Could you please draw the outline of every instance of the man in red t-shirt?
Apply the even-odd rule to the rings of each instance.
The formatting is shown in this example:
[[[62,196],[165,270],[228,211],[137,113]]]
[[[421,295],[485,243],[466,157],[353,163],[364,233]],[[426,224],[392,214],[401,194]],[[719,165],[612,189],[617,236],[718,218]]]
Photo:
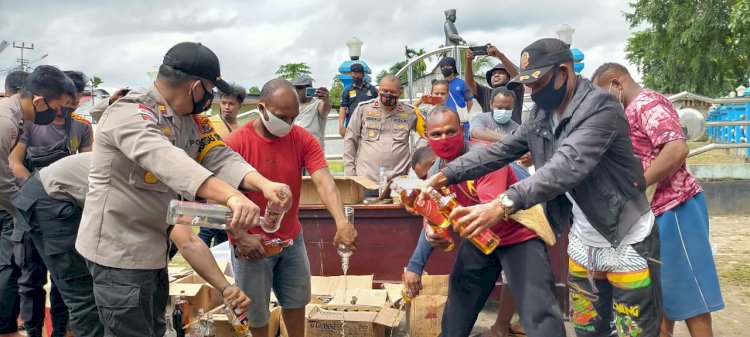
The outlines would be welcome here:
[[[499,221],[491,230],[501,238],[499,246],[493,253],[486,255],[468,241],[460,245],[456,261],[450,274],[448,297],[442,320],[442,336],[469,336],[476,319],[500,274],[504,269],[523,326],[529,336],[562,337],[566,336],[561,313],[554,294],[554,278],[544,243],[533,232],[516,221],[508,219]],[[428,126],[427,137],[430,147],[438,157],[430,173],[435,173],[447,163],[469,151],[471,145],[463,141],[463,132],[458,114],[446,107],[438,107],[432,112]],[[488,203],[494,200],[510,186],[519,180],[508,165],[475,180],[448,186],[461,206],[470,206]],[[439,236],[426,236],[434,248],[445,248],[446,240],[441,240]]]
[[[258,118],[234,131],[224,142],[239,154],[269,180],[286,183],[290,188],[293,196],[292,208],[283,216],[280,228],[275,233],[266,233],[259,227],[254,227],[246,232],[230,232],[230,238],[234,252],[233,263],[238,285],[252,298],[248,316],[251,333],[255,336],[268,336],[270,290],[273,289],[281,307],[284,321],[290,336],[304,336],[304,310],[310,299],[311,286],[310,281],[311,272],[305,247],[302,228],[298,215],[302,170],[307,168],[324,204],[335,220],[337,229],[333,244],[344,244],[354,251],[357,232],[344,216],[343,205],[326,161],[322,147],[316,138],[302,127],[292,125],[299,112],[299,100],[293,86],[287,80],[275,79],[265,84],[261,90],[258,108],[261,114]],[[262,245],[265,240],[279,239],[287,245],[279,254],[267,256]],[[262,193],[250,192],[246,195],[264,211],[267,203]]]

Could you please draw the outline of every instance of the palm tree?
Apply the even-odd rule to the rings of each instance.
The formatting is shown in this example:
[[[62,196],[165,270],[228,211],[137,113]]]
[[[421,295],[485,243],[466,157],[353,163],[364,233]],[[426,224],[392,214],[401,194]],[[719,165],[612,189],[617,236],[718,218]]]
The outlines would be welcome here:
[[[97,76],[93,76],[93,77],[91,80],[91,84],[92,90],[91,88],[92,105],[93,107],[95,96],[95,91],[103,82],[101,78]]]

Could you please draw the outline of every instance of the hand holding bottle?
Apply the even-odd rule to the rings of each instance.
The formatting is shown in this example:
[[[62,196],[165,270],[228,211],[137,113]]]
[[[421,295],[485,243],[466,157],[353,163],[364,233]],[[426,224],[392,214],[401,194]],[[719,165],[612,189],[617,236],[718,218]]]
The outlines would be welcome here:
[[[461,237],[472,238],[491,228],[502,220],[504,215],[504,210],[497,199],[493,199],[491,202],[467,207],[458,206],[450,214],[451,219],[455,219],[454,224],[454,230],[460,233]]]
[[[232,285],[225,288],[222,294],[224,298],[224,304],[229,306],[233,308],[238,308],[244,311],[248,307],[251,302],[250,298],[236,285]]]

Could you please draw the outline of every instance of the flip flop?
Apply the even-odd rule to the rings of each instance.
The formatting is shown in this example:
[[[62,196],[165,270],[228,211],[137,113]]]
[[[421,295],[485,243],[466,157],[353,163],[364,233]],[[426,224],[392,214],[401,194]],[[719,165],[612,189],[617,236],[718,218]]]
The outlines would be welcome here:
[[[514,336],[526,336],[525,331],[523,327],[520,323],[521,322],[516,322],[511,324],[509,328],[509,335]]]

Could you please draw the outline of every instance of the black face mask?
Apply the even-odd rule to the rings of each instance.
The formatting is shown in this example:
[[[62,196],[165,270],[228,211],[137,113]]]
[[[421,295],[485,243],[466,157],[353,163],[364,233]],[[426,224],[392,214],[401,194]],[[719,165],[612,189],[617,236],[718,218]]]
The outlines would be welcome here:
[[[397,103],[397,97],[391,94],[383,94],[381,95],[380,96],[380,100],[383,105],[388,107],[395,106]]]
[[[354,85],[360,86],[361,85],[364,83],[364,79],[359,77],[354,77],[353,80]]]
[[[454,69],[452,68],[442,68],[441,70],[442,74],[444,77],[448,77],[454,74]]]
[[[42,111],[37,111],[36,107],[32,105],[34,109],[35,115],[34,124],[39,125],[47,125],[53,122],[57,115],[57,111],[55,109],[51,108],[49,104],[43,96],[43,100],[48,108]]]
[[[191,98],[193,98],[193,105],[191,114],[199,114],[205,111],[210,107],[214,97],[213,92],[208,90],[201,81],[201,85],[204,91],[204,95],[202,99],[196,102],[193,97],[193,93],[191,90]]]
[[[559,67],[554,70],[553,75],[547,85],[535,93],[531,93],[531,98],[538,107],[546,111],[554,111],[561,105],[565,97],[567,86],[567,76],[561,88],[556,90],[554,88],[557,76],[558,76],[560,68]]]

